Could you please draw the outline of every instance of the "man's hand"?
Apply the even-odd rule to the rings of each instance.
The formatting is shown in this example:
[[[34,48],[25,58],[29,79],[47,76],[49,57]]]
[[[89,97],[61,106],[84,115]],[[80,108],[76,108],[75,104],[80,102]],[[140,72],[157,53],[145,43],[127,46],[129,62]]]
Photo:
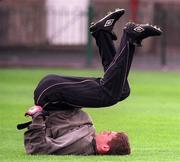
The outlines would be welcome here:
[[[42,110],[43,110],[41,106],[38,106],[36,105],[32,107],[25,113],[25,116],[31,116],[32,117],[36,114],[42,112]]]

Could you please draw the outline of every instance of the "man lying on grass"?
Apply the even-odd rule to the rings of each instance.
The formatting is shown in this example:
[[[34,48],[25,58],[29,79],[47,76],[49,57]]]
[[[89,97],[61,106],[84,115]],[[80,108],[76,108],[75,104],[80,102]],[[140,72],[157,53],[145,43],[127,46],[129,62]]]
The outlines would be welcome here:
[[[28,154],[46,154],[69,155],[94,155],[98,154],[105,155],[128,155],[131,151],[127,134],[123,132],[105,132],[98,134],[96,134],[91,120],[87,113],[82,111],[82,107],[94,107],[94,108],[111,106],[128,97],[130,93],[130,87],[127,79],[133,58],[136,45],[141,45],[141,41],[145,38],[152,36],[161,35],[161,30],[157,27],[146,24],[127,23],[123,31],[123,35],[117,52],[112,41],[117,39],[116,35],[112,31],[112,30],[116,22],[124,13],[124,9],[117,9],[106,16],[97,22],[92,24],[90,28],[90,31],[96,40],[99,50],[105,72],[103,78],[68,77],[53,75],[48,75],[41,80],[34,92],[35,105],[26,112],[27,115],[32,117],[32,122],[28,127],[28,129],[25,133],[25,148]]]

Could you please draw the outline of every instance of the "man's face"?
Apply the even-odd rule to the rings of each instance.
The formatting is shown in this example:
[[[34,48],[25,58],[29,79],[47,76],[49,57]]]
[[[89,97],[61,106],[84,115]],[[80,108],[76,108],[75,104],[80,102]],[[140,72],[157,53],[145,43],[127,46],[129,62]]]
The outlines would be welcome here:
[[[108,151],[109,151],[109,147],[108,143],[114,138],[116,137],[117,133],[118,132],[110,131],[106,131],[102,132],[96,135],[96,141],[97,149],[99,153],[104,154]]]

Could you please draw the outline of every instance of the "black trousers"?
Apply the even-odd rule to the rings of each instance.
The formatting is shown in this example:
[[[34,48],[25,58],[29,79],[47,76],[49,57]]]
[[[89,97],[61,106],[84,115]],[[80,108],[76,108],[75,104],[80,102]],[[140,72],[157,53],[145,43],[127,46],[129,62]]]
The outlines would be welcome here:
[[[130,89],[129,84],[127,79],[131,65],[135,49],[135,46],[129,43],[127,33],[123,33],[118,50],[116,51],[115,47],[110,34],[104,31],[100,31],[94,35],[97,45],[99,48],[99,52],[102,60],[102,64],[104,68],[104,76],[101,78],[77,77],[70,77],[54,75],[49,75],[43,78],[39,83],[37,87],[34,92],[34,97],[35,105],[41,106],[46,110],[74,108],[89,107],[103,107],[110,106],[118,102],[123,100],[128,97],[130,93]]]

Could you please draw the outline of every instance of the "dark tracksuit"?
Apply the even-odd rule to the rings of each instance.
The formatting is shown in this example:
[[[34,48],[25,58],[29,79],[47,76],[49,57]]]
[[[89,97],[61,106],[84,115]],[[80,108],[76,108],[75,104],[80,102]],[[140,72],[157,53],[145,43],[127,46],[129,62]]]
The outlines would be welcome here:
[[[43,78],[39,83],[37,87],[34,92],[34,97],[35,105],[41,106],[46,110],[61,109],[85,107],[103,107],[110,106],[118,102],[123,100],[128,97],[130,93],[130,89],[129,84],[127,79],[130,68],[134,54],[135,46],[129,43],[128,36],[124,32],[118,49],[116,53],[116,51],[111,36],[108,32],[102,31],[98,31],[94,36],[96,40],[97,46],[99,47],[99,51],[104,69],[104,76],[101,78],[77,77],[70,77],[54,75],[49,75]]]

